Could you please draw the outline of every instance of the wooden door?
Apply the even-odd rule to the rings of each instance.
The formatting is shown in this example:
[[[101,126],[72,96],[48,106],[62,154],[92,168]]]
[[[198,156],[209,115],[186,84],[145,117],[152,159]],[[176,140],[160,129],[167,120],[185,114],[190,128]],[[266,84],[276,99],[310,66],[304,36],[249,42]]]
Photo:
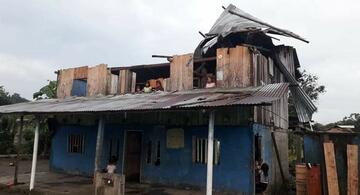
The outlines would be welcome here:
[[[126,143],[125,164],[125,169],[126,181],[139,182],[140,180],[141,159],[141,150],[142,136],[142,132],[136,131],[128,131],[126,137]]]

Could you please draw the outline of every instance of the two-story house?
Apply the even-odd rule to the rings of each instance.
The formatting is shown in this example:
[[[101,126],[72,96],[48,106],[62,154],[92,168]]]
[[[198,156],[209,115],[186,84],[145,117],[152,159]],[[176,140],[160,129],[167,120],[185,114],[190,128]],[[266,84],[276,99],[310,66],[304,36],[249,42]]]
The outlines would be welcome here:
[[[290,90],[294,100],[299,122],[304,123],[308,122],[316,108],[297,83],[299,63],[296,51],[293,47],[273,44],[274,37],[270,34],[286,36],[306,41],[294,33],[270,25],[230,5],[224,11],[193,53],[167,56],[167,63],[117,67],[109,67],[105,64],[72,68],[57,71],[58,78],[57,99],[50,99],[0,107],[0,114],[32,115],[49,118],[53,132],[50,165],[52,170],[73,174],[91,176],[97,171],[104,169],[113,156],[117,159],[116,173],[126,175],[126,182],[150,183],[174,186],[188,186],[207,187],[207,192],[213,190],[250,194],[255,193],[255,162],[264,162],[270,166],[268,191],[276,192],[288,179],[288,140],[287,135],[289,123],[288,110],[288,100]],[[155,90],[151,92],[142,89],[148,84]]]

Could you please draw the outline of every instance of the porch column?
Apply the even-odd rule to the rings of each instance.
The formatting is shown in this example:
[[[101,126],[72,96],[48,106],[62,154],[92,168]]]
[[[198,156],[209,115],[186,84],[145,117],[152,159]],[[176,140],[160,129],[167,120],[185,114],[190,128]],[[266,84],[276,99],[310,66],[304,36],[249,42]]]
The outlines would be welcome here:
[[[100,170],[101,170],[101,164],[102,148],[103,144],[104,130],[104,118],[102,116],[99,118],[98,127],[97,137],[96,146],[95,162],[95,166],[94,173],[95,173]]]
[[[213,169],[213,159],[214,133],[214,123],[215,115],[214,111],[210,111],[209,119],[208,136],[207,162],[207,178],[206,191],[206,195],[212,195],[212,187]]]
[[[40,119],[37,118],[36,121],[36,126],[34,136],[34,144],[33,148],[32,165],[31,170],[30,185],[30,191],[32,191],[34,189],[35,177],[37,161],[38,148],[39,134]]]
[[[17,185],[18,183],[18,175],[19,163],[21,158],[22,148],[22,134],[23,128],[24,116],[21,116],[20,119],[20,128],[18,132],[18,141],[16,150],[17,154],[15,163],[14,180],[14,185]]]

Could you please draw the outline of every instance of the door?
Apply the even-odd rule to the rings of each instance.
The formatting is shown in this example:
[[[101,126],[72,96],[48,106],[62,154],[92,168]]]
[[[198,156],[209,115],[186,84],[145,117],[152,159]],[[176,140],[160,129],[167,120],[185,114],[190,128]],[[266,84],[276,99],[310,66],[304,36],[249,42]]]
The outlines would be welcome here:
[[[139,182],[140,180],[141,159],[141,150],[142,136],[142,132],[138,131],[127,131],[126,138],[126,143],[125,164],[125,171],[126,181]]]

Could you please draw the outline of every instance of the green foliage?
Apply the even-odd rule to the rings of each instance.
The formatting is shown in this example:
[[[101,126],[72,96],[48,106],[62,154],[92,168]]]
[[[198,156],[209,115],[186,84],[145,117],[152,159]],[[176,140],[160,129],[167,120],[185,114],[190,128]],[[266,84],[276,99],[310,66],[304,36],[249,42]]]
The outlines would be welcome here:
[[[305,70],[304,69],[301,73],[302,76],[298,79],[300,84],[300,85],[311,99],[311,100],[315,101],[318,100],[320,94],[322,94],[326,92],[325,87],[324,85],[320,85],[318,82],[319,78],[318,76],[310,73]]]
[[[8,154],[14,152],[15,148],[14,147],[13,140],[14,142],[14,130],[13,132],[15,122],[15,118],[13,117],[1,117],[0,124],[0,154]]]
[[[12,116],[4,116],[0,117],[0,154],[7,154],[15,152],[14,139],[16,128],[15,130],[16,117]],[[5,105],[24,102],[28,101],[28,100],[22,97],[17,93],[12,94],[12,95],[7,92],[3,86],[0,86],[0,105]]]
[[[307,70],[304,70],[300,73],[301,75],[302,76],[298,79],[299,83],[299,84],[306,93],[310,98],[312,101],[316,101],[319,99],[319,95],[320,95],[326,92],[325,87],[324,85],[319,84],[319,77],[306,71]],[[297,116],[294,104],[294,99],[290,94],[289,103],[289,115],[290,119],[293,118],[297,118]]]
[[[12,104],[16,103],[27,102],[28,100],[22,97],[17,93],[15,93],[11,95],[7,92],[3,86],[0,86],[0,105],[5,105]]]
[[[51,99],[56,98],[56,92],[57,82],[55,81],[49,81],[49,83],[45,86],[41,88],[38,92],[33,93],[33,98],[36,99]]]
[[[326,130],[337,125],[354,125],[356,131],[360,131],[360,113],[352,113],[348,116],[345,116],[343,119],[336,122],[330,123],[325,125],[318,123],[315,124],[314,127],[315,130]]]

